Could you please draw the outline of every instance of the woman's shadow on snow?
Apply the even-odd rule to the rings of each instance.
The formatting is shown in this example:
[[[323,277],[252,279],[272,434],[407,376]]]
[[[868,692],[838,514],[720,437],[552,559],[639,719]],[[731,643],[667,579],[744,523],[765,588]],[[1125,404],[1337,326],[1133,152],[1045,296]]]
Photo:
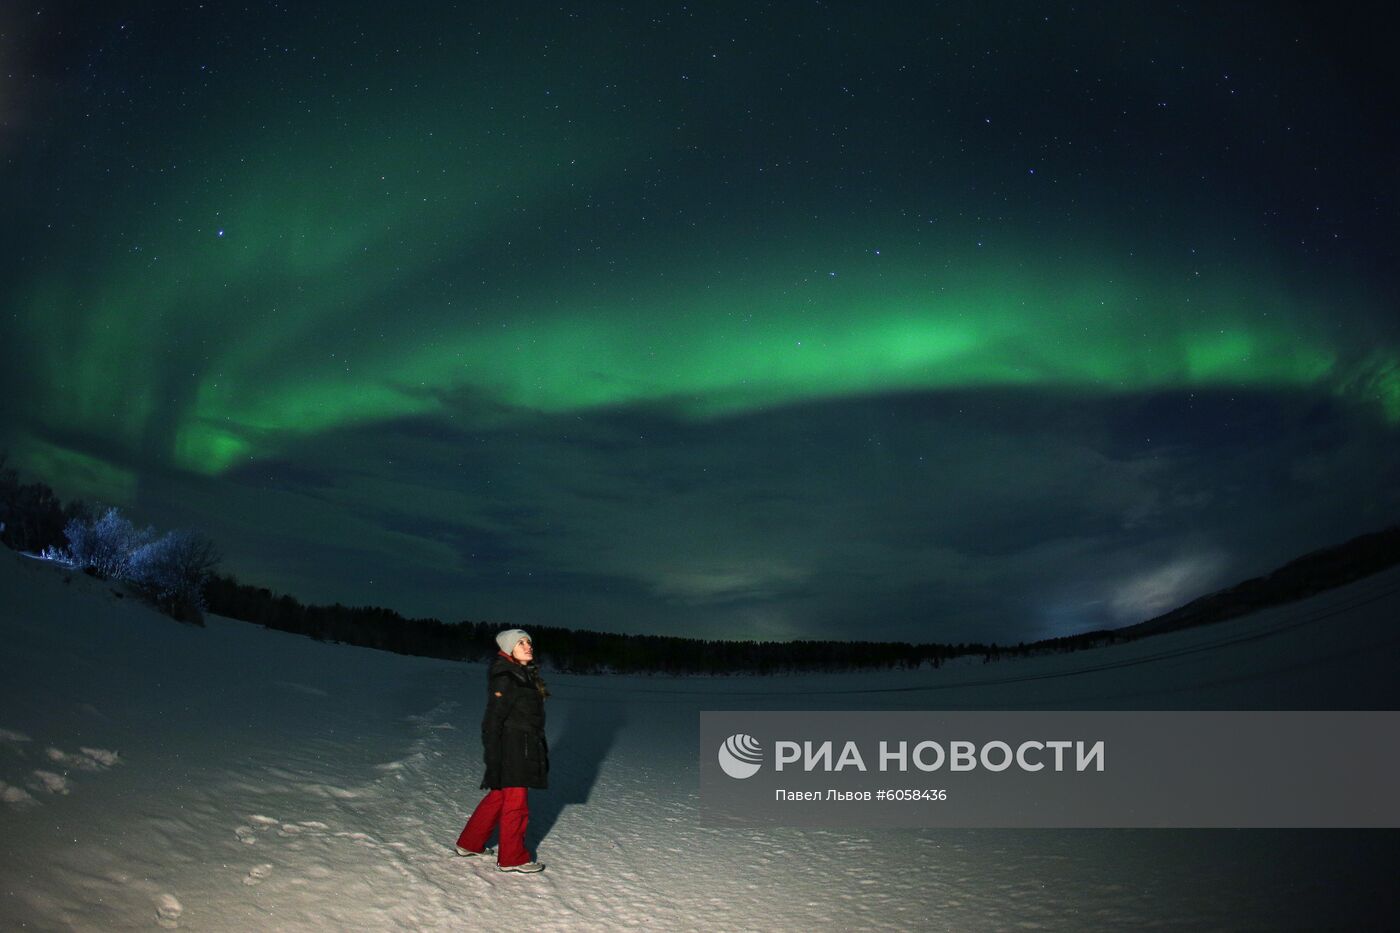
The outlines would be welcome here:
[[[600,769],[626,720],[624,705],[611,698],[570,696],[567,716],[561,734],[550,741],[548,789],[530,793],[527,845],[531,850],[549,833],[565,806],[587,804]]]

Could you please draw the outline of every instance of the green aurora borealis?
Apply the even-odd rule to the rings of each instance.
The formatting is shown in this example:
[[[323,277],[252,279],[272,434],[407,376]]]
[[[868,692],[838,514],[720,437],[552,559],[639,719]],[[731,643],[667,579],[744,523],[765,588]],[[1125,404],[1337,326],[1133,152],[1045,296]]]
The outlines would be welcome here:
[[[1045,578],[1093,577],[1097,550],[1134,555],[1115,580],[1205,565],[1173,598],[1271,559],[1394,519],[1393,448],[1400,417],[1400,350],[1391,273],[1368,274],[1394,244],[1394,174],[1364,209],[1365,139],[1287,147],[1284,136],[1323,138],[1357,114],[1330,106],[1346,80],[1303,94],[1314,77],[1292,56],[1293,20],[1253,36],[1248,54],[1202,38],[1164,12],[1135,23],[1056,8],[1053,28],[1019,14],[930,13],[916,24],[847,18],[802,32],[771,11],[738,29],[737,13],[437,14],[414,23],[350,6],[245,22],[229,13],[93,17],[80,24],[2,24],[41,77],[10,92],[5,201],[14,206],[6,246],[3,441],[20,464],[59,490],[202,526],[227,548],[229,568],[304,595],[513,622],[584,620],[630,630],[686,630],[780,634],[862,631],[856,604],[910,633],[970,635],[977,626],[934,623],[904,594],[955,577],[966,591],[1004,588],[1016,569],[970,571],[973,525],[950,541],[936,527],[873,544],[898,506],[870,489],[921,487],[845,458],[885,400],[928,399],[930,413],[890,431],[924,439],[941,457],[962,446],[1053,475],[1035,441],[1094,451],[1150,486],[1157,527],[1136,520],[1052,530],[1031,517],[996,553],[1056,554],[1055,540],[1098,543],[1037,565],[1013,605],[968,614],[1005,637],[1072,629],[1105,619],[1104,609],[1000,622],[1043,602]],[[1248,468],[1234,458],[1238,397],[1284,434],[1326,421],[1329,449],[1360,458],[1326,468],[1322,440],[1276,456],[1346,473],[1352,499],[1312,503],[1277,488],[1250,513],[1172,520],[1170,502],[1226,497]],[[530,467],[550,491],[591,475],[614,511],[554,500],[544,526],[610,523],[620,539],[657,520],[691,529],[671,565],[658,541],[629,558],[576,541],[579,551],[543,551],[507,514],[542,501],[524,479],[508,494],[446,467],[456,445],[507,468],[524,446],[558,471]],[[282,554],[363,540],[362,568],[405,554],[437,574],[371,591],[322,565],[290,566],[239,522],[259,477],[311,509]],[[667,426],[674,446],[646,469],[725,474],[728,505],[664,506],[614,478],[639,468],[631,455],[569,446],[630,418]],[[856,508],[871,545],[836,540],[819,560],[801,526],[778,538],[714,516],[784,484],[803,512]],[[1163,467],[1155,450],[1121,448],[1104,418],[1160,399],[1186,400],[1194,425]],[[808,422],[825,426],[810,451],[832,474],[789,472],[755,446]],[[523,590],[446,545],[454,524],[487,532],[512,574],[549,577]],[[422,462],[386,440],[407,423],[444,438]],[[268,478],[300,468],[327,477],[300,493]],[[825,598],[810,585],[833,565],[856,579]],[[982,427],[939,420],[955,408],[997,412]],[[998,485],[989,481],[969,510],[995,513]],[[889,550],[928,557],[887,573]],[[405,511],[378,524],[365,517],[398,503]],[[358,516],[344,528],[324,508]]]
[[[733,259],[697,275],[684,269],[615,291],[586,286],[571,297],[567,280],[554,288],[523,285],[510,299],[454,298],[403,290],[394,283],[472,248],[472,235],[452,221],[449,210],[415,209],[416,189],[370,220],[342,216],[345,193],[316,190],[302,197],[232,197],[228,205],[188,211],[214,220],[182,235],[182,216],[158,225],[172,228],[96,274],[97,290],[73,288],[59,270],[40,278],[24,315],[36,339],[79,308],[65,340],[47,339],[40,383],[56,424],[105,437],[131,452],[168,430],[168,458],[179,468],[215,474],[237,462],[277,454],[279,438],[400,416],[442,414],[439,392],[471,391],[508,408],[556,412],[642,404],[662,404],[694,418],[813,400],[879,392],[1013,386],[1105,393],[1200,388],[1298,388],[1350,398],[1393,424],[1400,416],[1395,357],[1387,351],[1345,347],[1322,326],[1327,310],[1216,271],[1207,284],[1187,274],[1162,283],[1147,267],[1110,272],[1086,256],[1038,264],[1031,243],[1007,246],[993,263],[954,243],[866,237],[886,245],[843,256],[840,244],[817,238],[790,252],[831,258],[811,269],[790,255],[766,257],[757,276]],[[144,354],[177,357],[196,341],[204,356],[164,385],[129,363]],[[424,243],[387,245],[362,227],[393,229],[401,223]],[[312,189],[316,163],[299,166],[294,176]],[[448,188],[447,205],[468,205],[471,192]],[[410,320],[382,313],[385,304],[401,308]]]

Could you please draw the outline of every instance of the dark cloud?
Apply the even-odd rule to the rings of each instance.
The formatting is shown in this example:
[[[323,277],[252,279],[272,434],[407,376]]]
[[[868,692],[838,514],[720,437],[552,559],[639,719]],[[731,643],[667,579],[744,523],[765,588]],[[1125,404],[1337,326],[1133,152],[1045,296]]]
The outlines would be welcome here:
[[[695,423],[652,410],[544,417],[507,428],[408,424],[338,432],[299,452],[298,464],[259,464],[222,479],[184,479],[142,498],[182,504],[162,516],[205,526],[225,544],[232,569],[308,598],[391,605],[411,614],[732,637],[882,637],[912,640],[1022,640],[1133,622],[1322,543],[1367,530],[1400,508],[1398,494],[1374,492],[1375,476],[1400,476],[1400,461],[1388,437],[1360,432],[1346,409],[1296,411],[1291,401],[1230,396],[1076,400],[1002,392],[979,396],[849,400]],[[1200,419],[1254,428],[1223,440]],[[1170,418],[1132,414],[1194,411],[1188,427],[1170,430]],[[1156,437],[1123,426],[1163,424]]]

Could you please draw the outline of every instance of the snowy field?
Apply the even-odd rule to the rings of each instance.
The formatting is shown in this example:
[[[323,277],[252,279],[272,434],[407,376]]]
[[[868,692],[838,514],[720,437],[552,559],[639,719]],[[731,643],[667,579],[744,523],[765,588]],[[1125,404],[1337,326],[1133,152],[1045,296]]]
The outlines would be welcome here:
[[[761,678],[550,677],[551,790],[532,793],[528,845],[549,868],[538,876],[513,875],[452,855],[452,843],[478,797],[483,667],[335,646],[212,616],[203,630],[165,619],[100,582],[0,548],[0,928],[39,930],[497,930],[905,930],[1302,930],[1394,927],[1400,831],[878,830],[723,829],[709,825],[697,797],[698,711],[712,709],[1395,709],[1400,669],[1400,568],[1303,602],[1236,621],[1089,652],[913,672]]]

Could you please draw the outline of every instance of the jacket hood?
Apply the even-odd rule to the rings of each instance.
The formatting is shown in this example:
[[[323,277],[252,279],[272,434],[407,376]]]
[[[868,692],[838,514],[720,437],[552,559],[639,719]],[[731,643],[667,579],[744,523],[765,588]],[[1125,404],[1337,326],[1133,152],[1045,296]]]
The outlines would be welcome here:
[[[501,674],[507,675],[522,685],[541,690],[541,695],[547,698],[550,694],[543,680],[536,662],[521,663],[502,653],[493,659],[488,672],[488,678],[493,678]]]
[[[528,683],[531,678],[531,674],[537,669],[533,662],[527,664],[523,664],[505,654],[500,653],[493,659],[489,669],[488,676],[494,676],[503,672],[508,674],[523,683]]]

